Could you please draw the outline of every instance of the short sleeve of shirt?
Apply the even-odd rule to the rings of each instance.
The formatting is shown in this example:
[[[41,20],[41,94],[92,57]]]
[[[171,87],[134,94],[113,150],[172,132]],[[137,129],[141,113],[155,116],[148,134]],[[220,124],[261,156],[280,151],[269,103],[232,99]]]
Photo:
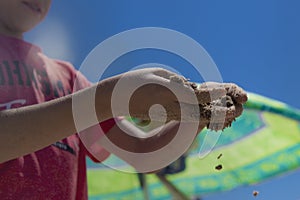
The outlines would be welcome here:
[[[105,121],[101,122],[98,124],[78,133],[79,137],[81,140],[82,146],[84,147],[83,149],[88,156],[95,162],[101,162],[107,158],[109,157],[110,153],[100,146],[98,145],[91,145],[91,143],[89,142],[95,141],[101,137],[105,134],[116,124],[115,119],[112,118]],[[73,74],[73,92],[75,92],[88,87],[92,86],[92,83],[88,81],[86,77],[80,72],[75,70],[73,66],[69,63],[64,61],[57,61],[61,65],[66,65],[64,66],[70,69],[70,70]],[[83,134],[87,135],[87,137],[82,137]],[[93,148],[93,150],[90,149]]]
[[[109,131],[116,123],[117,122],[114,121],[119,119],[109,119],[107,120],[102,122],[89,128],[84,130],[79,133],[78,133],[85,150],[86,154],[95,162],[101,162],[105,160],[105,159],[109,157],[110,153],[103,148],[98,142],[101,137],[106,137],[103,135]]]

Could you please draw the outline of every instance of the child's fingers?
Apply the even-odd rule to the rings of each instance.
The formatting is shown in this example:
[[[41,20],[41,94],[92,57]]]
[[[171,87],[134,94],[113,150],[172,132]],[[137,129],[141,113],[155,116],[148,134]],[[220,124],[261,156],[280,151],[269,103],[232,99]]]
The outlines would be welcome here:
[[[219,89],[220,93],[219,92],[220,96],[223,88],[224,89],[226,90],[226,94],[230,96],[233,100],[233,101],[238,103],[243,104],[247,101],[247,93],[241,88],[235,84],[233,83],[226,83],[210,82],[206,82],[201,84],[200,84],[198,88],[200,90],[204,90],[202,91],[208,90],[217,89],[217,92]]]
[[[220,86],[214,87],[203,87],[203,86],[196,89],[195,88],[195,93],[198,99],[198,102],[203,104],[204,103],[208,103],[212,101],[216,100],[226,95],[226,89],[223,87],[218,87]]]
[[[224,85],[227,91],[228,95],[232,97],[233,100],[238,103],[243,104],[248,100],[247,93],[241,88],[235,84],[231,83],[225,83]]]
[[[158,69],[160,70],[155,70],[154,69],[153,74],[157,76],[157,78],[164,81],[168,80],[170,84],[171,88],[176,88],[182,90],[180,92],[186,99],[183,101],[178,100],[181,102],[190,103],[192,102],[188,99],[190,98],[192,93],[190,92],[193,92],[196,97],[197,101],[198,104],[207,103],[208,103],[222,97],[222,96],[226,95],[226,89],[221,84],[217,84],[212,82],[208,83],[204,83],[200,85],[198,85],[192,82],[190,82],[184,77],[169,71],[162,69]],[[190,89],[185,91],[181,89],[184,87]],[[193,104],[196,102],[192,103]]]
[[[235,106],[235,117],[238,117],[242,114],[243,110],[243,105],[239,103],[236,103]]]
[[[222,130],[227,127],[231,126],[231,124],[236,118],[242,114],[243,108],[242,104],[236,103],[234,104],[225,104],[221,105],[219,104],[207,105],[202,108],[201,116],[202,120],[203,122],[203,120],[207,121],[207,127],[212,130],[219,131],[217,130]]]

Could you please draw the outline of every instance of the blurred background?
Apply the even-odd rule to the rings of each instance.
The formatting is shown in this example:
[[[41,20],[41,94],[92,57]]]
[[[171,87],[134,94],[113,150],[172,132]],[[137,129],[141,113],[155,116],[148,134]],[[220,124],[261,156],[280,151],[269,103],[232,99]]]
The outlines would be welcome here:
[[[248,91],[281,101],[296,108],[300,108],[299,94],[300,50],[300,2],[296,0],[263,0],[242,1],[234,0],[220,1],[214,0],[206,1],[200,0],[178,1],[180,0],[148,1],[135,0],[125,1],[107,0],[71,1],[61,0],[53,2],[49,15],[42,24],[25,36],[27,40],[41,46],[44,52],[51,57],[66,60],[72,63],[76,68],[80,68],[82,63],[91,50],[104,40],[116,34],[126,30],[142,27],[162,27],[172,29],[185,34],[194,39],[205,48],[215,62],[222,76],[223,82],[234,82]],[[272,178],[257,185],[240,187],[231,191],[204,196],[203,200],[217,200],[278,199],[299,200],[300,196],[298,185],[300,178],[300,171],[296,170],[280,176]],[[120,58],[113,63],[115,71],[108,72],[107,76],[122,72],[135,66],[145,63],[160,63],[178,68],[188,66],[186,62],[178,57],[164,52],[152,50],[146,50],[141,52],[134,52]],[[197,82],[201,82],[201,78],[194,76],[190,70],[184,70],[185,75]],[[255,198],[251,193],[255,190],[260,191],[259,195]]]

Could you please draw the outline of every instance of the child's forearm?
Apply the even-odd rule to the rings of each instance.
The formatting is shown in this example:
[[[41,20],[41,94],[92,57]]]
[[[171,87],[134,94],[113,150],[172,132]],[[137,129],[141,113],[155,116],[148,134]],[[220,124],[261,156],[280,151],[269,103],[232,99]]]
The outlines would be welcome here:
[[[148,133],[139,134],[140,130],[132,124],[130,128],[129,122],[125,123],[119,123],[119,126],[114,126],[106,135],[110,141],[117,146],[121,148],[130,152],[138,153],[142,153],[153,152],[160,149],[170,143],[175,136],[179,133],[178,129],[181,123],[177,121],[172,121],[166,124],[159,128],[159,131],[156,129]],[[206,126],[206,124],[188,123],[182,123],[182,125],[191,126],[197,126],[197,130],[194,132],[190,132],[186,131],[185,135],[190,134],[195,136],[203,130]],[[125,130],[131,133],[130,134],[125,132]],[[146,137],[147,135],[150,136],[152,137]],[[105,142],[102,144],[105,146]],[[182,131],[185,129],[181,130]]]
[[[165,167],[164,163],[157,163],[157,161],[152,154],[155,154],[164,160],[172,159],[170,161],[172,161],[174,154],[178,156],[186,152],[197,134],[207,125],[200,122],[200,124],[194,123],[182,123],[183,128],[179,131],[180,122],[176,121],[172,121],[154,130],[147,133],[142,131],[134,125],[125,120],[122,120],[107,133],[106,132],[106,137],[101,137],[99,141],[93,141],[96,143],[104,147],[105,149],[114,154],[131,165],[137,170],[141,172],[150,172],[158,170]],[[148,163],[152,161],[156,162],[155,166],[142,163]],[[175,139],[179,134],[182,135]]]
[[[72,105],[70,96],[45,103],[14,109],[6,110],[0,112],[0,153],[0,162],[2,162],[28,154],[51,144],[75,132],[71,109]]]
[[[77,132],[73,116],[73,107],[72,102],[75,98],[81,103],[76,105],[79,109],[83,109],[91,105],[86,105],[85,101],[97,86],[97,91],[101,97],[101,102],[98,97],[97,108],[98,112],[102,111],[101,114],[97,113],[98,119],[96,122],[89,120],[89,116],[84,116],[85,120],[84,124],[81,124],[80,130],[88,127],[99,121],[103,121],[111,117],[109,109],[105,102],[110,102],[110,94],[104,94],[109,91],[101,87],[96,85],[73,94],[64,97],[40,104],[33,105],[14,109],[6,110],[0,112],[0,163],[21,156],[31,153],[69,136]]]

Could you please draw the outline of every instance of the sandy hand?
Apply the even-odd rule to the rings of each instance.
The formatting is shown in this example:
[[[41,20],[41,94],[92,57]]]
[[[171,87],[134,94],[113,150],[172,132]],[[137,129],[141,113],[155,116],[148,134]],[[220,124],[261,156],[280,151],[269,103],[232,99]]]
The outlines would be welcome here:
[[[198,115],[199,111],[192,105],[188,103],[181,103],[181,108],[185,110],[189,110],[190,115],[182,115],[182,121],[194,121],[200,119],[200,123],[206,125],[209,129],[217,131],[222,130],[227,127],[231,126],[232,122],[243,113],[243,104],[248,100],[247,95],[245,91],[234,83],[227,83],[207,82],[200,84],[193,83],[183,77],[177,76],[171,76],[170,79],[171,82],[182,84],[190,87],[193,89],[198,101],[199,105],[200,112],[200,116]]]
[[[226,94],[220,97],[216,98],[211,98],[211,101],[207,101],[199,104],[200,108],[201,115],[200,119],[201,123],[206,123],[207,128],[217,131],[222,130],[227,127],[231,126],[232,122],[243,113],[243,105],[247,100],[247,96],[246,92],[235,84],[231,83],[225,83],[207,82],[202,84],[201,84],[194,88],[196,93],[204,95],[207,93],[211,94],[211,90],[214,88],[223,88],[226,92]],[[213,96],[212,94],[208,96]]]
[[[221,130],[231,125],[235,118],[241,115],[243,110],[243,105],[247,100],[247,96],[246,92],[235,84],[231,83],[225,83],[207,82],[200,84],[193,83],[181,76],[172,72],[158,68],[149,68],[129,72],[116,77],[119,84],[114,88],[115,94],[119,94],[117,98],[114,98],[116,115],[127,115],[128,113],[124,108],[129,108],[129,113],[133,117],[140,118],[146,120],[163,121],[178,120],[184,122],[199,122],[204,125],[213,130]],[[124,104],[124,99],[127,95],[129,99],[129,104]]]

